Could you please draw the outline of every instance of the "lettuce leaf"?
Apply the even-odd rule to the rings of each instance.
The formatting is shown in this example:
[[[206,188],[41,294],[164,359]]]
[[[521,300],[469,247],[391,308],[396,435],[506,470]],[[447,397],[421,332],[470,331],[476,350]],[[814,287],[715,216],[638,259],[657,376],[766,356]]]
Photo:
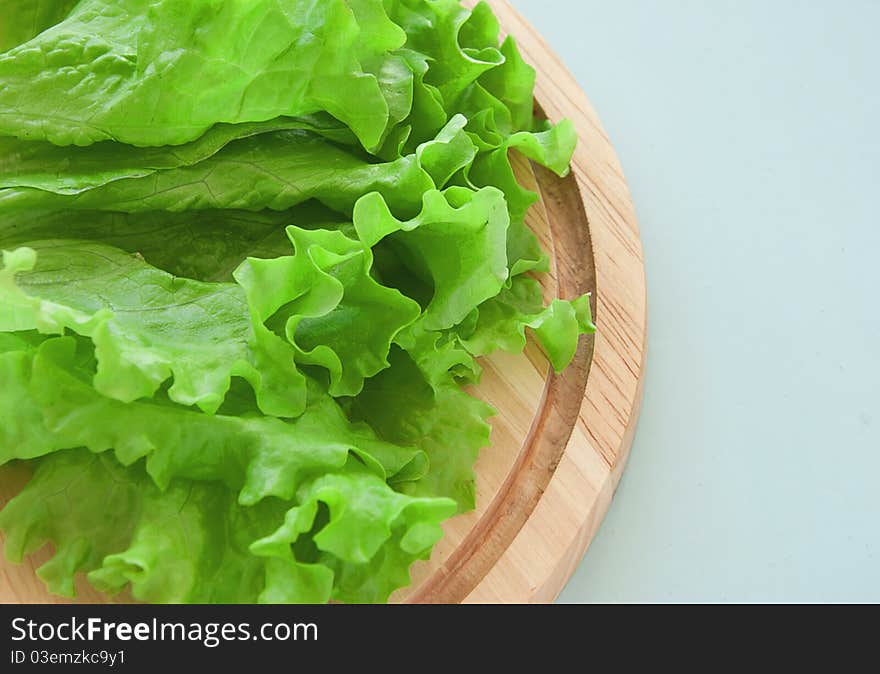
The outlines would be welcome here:
[[[232,142],[210,158],[194,165],[153,172],[145,177],[121,178],[71,195],[32,188],[10,188],[0,191],[0,211],[86,209],[137,212],[156,210],[174,211],[216,209],[283,210],[311,199],[316,199],[341,212],[349,211],[358,197],[369,191],[383,191],[400,209],[414,206],[413,195],[435,187],[430,177],[419,165],[414,155],[385,164],[372,164],[357,154],[332,145],[315,136],[297,130],[264,134]]]
[[[306,385],[304,376],[295,368],[292,348],[260,324],[250,320],[244,291],[234,284],[210,284],[178,278],[150,266],[138,257],[95,243],[51,240],[3,253],[4,266],[0,273],[0,331],[38,330],[46,334],[63,334],[67,329],[94,340],[98,364],[93,384],[99,393],[125,401],[151,397],[167,379],[174,377],[167,395],[182,405],[196,405],[210,414],[220,406],[233,376],[242,377],[253,386],[261,408],[270,415],[297,416],[305,407]]]
[[[71,190],[63,183],[57,188],[0,186],[0,212],[12,213],[33,210],[89,209],[128,212],[222,209],[261,210],[285,210],[314,198],[339,213],[351,213],[355,202],[365,193],[376,191],[384,195],[395,210],[407,216],[417,210],[423,192],[444,185],[449,173],[473,160],[475,150],[464,129],[464,119],[453,117],[437,137],[419,146],[416,152],[385,163],[372,163],[356,151],[337,146],[316,135],[300,129],[263,133],[230,142],[208,158],[193,165],[184,163],[166,170],[149,171],[146,175],[94,178],[95,186]]]
[[[288,511],[283,525],[270,535],[253,543],[251,549],[256,555],[285,559],[292,545],[305,560],[314,560],[334,573],[335,587],[331,598],[353,603],[386,601],[393,590],[409,582],[408,568],[414,560],[423,558],[442,535],[440,522],[455,513],[455,503],[448,499],[411,497],[391,490],[373,475],[356,468],[346,473],[324,475],[301,489],[299,496],[300,505]],[[326,521],[314,531],[321,505],[326,506]],[[313,532],[310,540],[304,537]]]
[[[408,566],[425,554],[442,534],[439,523],[454,513],[454,504],[447,499],[410,497],[393,491],[383,480],[354,464],[346,471],[322,475],[301,487],[297,506],[274,499],[248,508],[237,504],[234,493],[218,483],[177,481],[160,491],[139,465],[125,468],[107,454],[92,455],[82,450],[67,450],[41,460],[29,485],[0,512],[0,528],[6,531],[6,555],[14,561],[52,541],[57,552],[38,572],[53,592],[72,597],[76,573],[87,573],[90,581],[99,588],[114,594],[129,584],[136,599],[164,603],[325,602],[332,598],[353,602],[382,602],[395,589],[408,581]]]
[[[186,477],[193,479],[219,481],[240,492],[239,499],[249,505],[271,496],[290,499],[307,476],[343,467],[352,454],[377,475],[388,481],[418,479],[426,469],[427,458],[422,451],[381,441],[366,424],[351,424],[332,397],[315,391],[305,412],[292,422],[261,416],[208,415],[158,401],[126,403],[100,395],[89,383],[89,354],[70,337],[46,340],[35,349],[10,351],[0,354],[0,371],[9,377],[0,401],[4,408],[19,405],[21,422],[4,426],[0,432],[0,465],[12,459],[35,458],[61,449],[86,448],[95,453],[112,450],[121,464],[130,465],[144,458],[146,470],[160,488],[166,488],[173,478]]]
[[[495,413],[489,405],[467,394],[450,380],[431,385],[409,354],[401,350],[392,352],[391,367],[369,381],[361,394],[353,402],[353,418],[365,421],[385,440],[422,449],[427,455],[430,468],[420,480],[399,485],[401,490],[418,495],[440,495],[455,500],[461,512],[475,507],[475,481],[473,465],[480,449],[489,443],[490,427],[485,420]],[[401,415],[396,410],[407,409],[407,415]]]
[[[480,303],[498,294],[508,276],[505,245],[509,218],[503,195],[497,189],[487,188],[475,192],[467,189],[451,188],[445,192],[429,191],[424,193],[421,214],[407,222],[395,219],[382,195],[374,193],[365,196],[355,205],[354,226],[361,241],[371,247],[389,236],[412,272],[433,286],[433,295],[419,321],[425,328],[437,330],[451,327],[459,323]]]
[[[373,259],[369,248],[337,231],[304,229],[289,227],[287,232],[296,250],[296,255],[266,260],[249,258],[236,272],[235,277],[248,294],[249,302],[259,321],[275,323],[296,350],[296,360],[300,363],[325,367],[329,374],[329,393],[334,396],[355,395],[362,389],[364,380],[388,367],[387,357],[392,341],[401,330],[419,318],[421,311],[419,304],[396,290],[381,285],[370,276]],[[349,336],[359,330],[359,340],[353,341]]]
[[[573,358],[578,345],[578,335],[595,333],[595,327],[592,321],[588,295],[569,302],[557,299],[544,308],[541,286],[537,281],[524,275],[513,279],[512,284],[477,309],[475,324],[465,327],[459,335],[463,346],[474,356],[486,355],[499,349],[510,352],[521,352],[526,346],[526,328],[531,329],[542,346],[555,370],[560,373]]]
[[[87,573],[93,585],[113,593],[130,583],[134,598],[163,603],[197,602],[250,603],[267,590],[266,561],[248,553],[248,545],[271,532],[275,521],[282,521],[285,505],[272,501],[259,508],[244,509],[236,504],[234,494],[220,484],[177,481],[162,492],[139,466],[124,468],[107,454],[92,455],[82,450],[67,450],[42,459],[27,487],[0,512],[0,525],[6,532],[6,555],[14,561],[52,541],[56,554],[37,571],[52,592],[73,597],[76,573]],[[330,588],[312,587],[302,582],[291,585],[276,576],[270,579],[273,586],[281,585],[292,602],[327,601]]]
[[[309,117],[287,118],[244,124],[219,124],[207,130],[205,134],[189,143],[178,146],[146,147],[121,146],[109,140],[83,148],[59,147],[48,142],[24,141],[7,137],[0,137],[0,183],[4,188],[29,187],[59,194],[72,195],[119,180],[145,177],[162,170],[191,166],[211,157],[232,141],[275,131],[294,130],[307,130],[332,139],[344,138],[338,125],[314,115]]]
[[[290,253],[290,242],[283,229],[292,222],[311,222],[314,216],[307,214],[309,203],[301,207],[284,211],[207,210],[172,213],[157,211],[126,213],[106,211],[33,211],[24,221],[15,214],[0,214],[0,230],[4,247],[12,249],[36,241],[50,240],[63,231],[66,238],[103,244],[143,257],[146,262],[173,275],[203,281],[233,281],[233,271],[249,256],[269,258]],[[344,218],[338,214],[324,213],[324,227]]]
[[[79,0],[1,0],[0,5],[0,11],[3,17],[3,21],[0,25],[0,52],[4,52],[32,39],[44,30],[56,24],[66,17]]]
[[[242,123],[326,111],[350,127],[366,148],[377,146],[389,122],[389,106],[378,78],[363,67],[405,43],[405,33],[385,15],[382,0],[363,0],[350,6],[342,0],[256,0],[244,4],[199,0],[82,0],[64,20],[0,56],[0,110],[0,133],[32,140],[47,140],[58,145],[83,145],[108,140],[139,146],[177,145],[196,139],[216,123]]]

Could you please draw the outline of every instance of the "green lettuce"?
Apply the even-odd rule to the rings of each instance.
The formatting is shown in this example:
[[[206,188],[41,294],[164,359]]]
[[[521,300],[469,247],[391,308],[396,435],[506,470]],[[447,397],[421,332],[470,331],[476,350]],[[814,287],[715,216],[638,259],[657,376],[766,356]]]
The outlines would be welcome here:
[[[595,331],[591,316],[588,296],[583,296],[573,301],[553,300],[549,306],[544,306],[543,293],[539,283],[535,279],[524,276],[518,276],[496,296],[479,306],[468,323],[460,326],[459,336],[465,349],[475,356],[482,356],[500,349],[514,353],[522,351],[526,344],[526,328],[531,329],[541,344],[555,370],[560,373],[573,358],[578,345],[578,335]]]
[[[138,257],[100,244],[55,239],[3,253],[4,266],[0,274],[0,331],[36,330],[48,334],[63,334],[67,329],[93,339],[98,363],[93,383],[97,392],[126,402],[153,396],[164,382],[173,377],[173,384],[168,390],[169,398],[183,405],[196,405],[210,413],[219,407],[234,375],[251,382],[263,412],[280,416],[297,416],[305,408],[306,378],[293,366],[293,348],[249,316],[244,291],[234,284],[208,283],[182,279],[151,267]]]
[[[490,440],[491,407],[468,392],[480,383],[480,359],[498,350],[521,352],[531,334],[558,372],[571,363],[583,334],[594,332],[588,296],[545,303],[536,274],[547,269],[547,258],[525,217],[539,196],[521,186],[512,167],[515,153],[564,177],[577,139],[571,123],[551,124],[534,116],[534,73],[484,2],[468,10],[456,0],[84,0],[0,0],[0,464],[21,463],[33,473],[29,483],[0,512],[6,555],[15,561],[51,542],[55,552],[38,571],[51,592],[71,596],[79,573],[108,594],[128,589],[137,600],[157,602],[381,602],[410,581],[410,565],[429,556],[446,519],[476,506],[474,461]]]
[[[7,531],[6,555],[15,561],[52,540],[56,554],[38,572],[53,593],[73,595],[75,574],[84,572],[96,587],[114,594],[129,585],[135,599],[164,603],[325,602],[333,598],[351,602],[382,602],[396,588],[408,582],[410,564],[427,553],[442,533],[439,523],[454,512],[454,504],[447,499],[410,497],[393,490],[385,481],[355,466],[315,478],[302,486],[296,507],[275,499],[246,508],[238,504],[234,493],[221,484],[203,481],[173,481],[164,491],[155,485],[139,464],[125,468],[105,454],[93,455],[83,450],[66,450],[42,459],[25,489],[0,513],[0,527]]]
[[[4,20],[0,24],[0,51],[4,52],[33,38],[40,33],[61,21],[76,4],[79,0],[4,0],[0,4]]]
[[[276,417],[226,414],[206,415],[194,410],[157,401],[128,404],[102,396],[89,384],[89,358],[71,337],[48,339],[31,352],[17,350],[0,354],[0,369],[7,385],[0,400],[11,411],[16,404],[27,423],[8,424],[0,432],[3,450],[0,462],[37,457],[62,449],[84,447],[97,454],[112,450],[118,461],[126,466],[144,458],[146,470],[159,487],[166,487],[174,477],[219,481],[239,491],[242,503],[253,503],[270,496],[290,499],[306,476],[344,466],[351,454],[386,481],[413,480],[423,473],[428,462],[422,450],[397,446],[379,439],[368,425],[351,423],[332,397],[314,390],[305,413],[288,423]]]
[[[326,111],[350,127],[367,148],[378,145],[390,120],[389,102],[377,76],[407,39],[402,29],[387,18],[381,0],[364,0],[348,3],[341,0],[256,1],[245,3],[226,3],[215,0],[82,0],[65,19],[0,56],[0,109],[9,111],[0,116],[0,132],[29,140],[47,140],[58,145],[85,145],[108,139],[136,146],[178,145],[196,139],[217,123],[242,123]]]

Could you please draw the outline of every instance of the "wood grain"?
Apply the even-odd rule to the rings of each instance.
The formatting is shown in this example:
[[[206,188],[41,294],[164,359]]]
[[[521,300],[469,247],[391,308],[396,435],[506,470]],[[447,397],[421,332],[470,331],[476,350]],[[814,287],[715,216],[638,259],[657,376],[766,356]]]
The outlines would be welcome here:
[[[625,465],[637,421],[646,348],[646,286],[637,222],[619,162],[596,114],[576,82],[532,27],[504,0],[490,0],[504,31],[515,37],[526,60],[537,68],[536,111],[554,121],[570,118],[578,129],[579,143],[568,178],[562,179],[515,156],[515,168],[522,183],[538,192],[541,200],[528,213],[528,222],[552,257],[551,273],[540,278],[546,297],[572,298],[590,291],[598,335],[583,339],[573,365],[561,375],[553,374],[538,347],[531,341],[523,355],[497,354],[484,361],[484,377],[474,393],[496,407],[491,445],[477,460],[477,510],[450,520],[431,560],[415,565],[412,585],[398,592],[393,599],[406,602],[548,602],[556,598],[594,536],[609,505]],[[33,571],[51,552],[43,549],[18,566],[0,562],[0,602],[70,601],[48,595]],[[20,467],[0,470],[0,504],[16,493],[27,476]],[[84,583],[79,583],[78,601],[107,601]]]

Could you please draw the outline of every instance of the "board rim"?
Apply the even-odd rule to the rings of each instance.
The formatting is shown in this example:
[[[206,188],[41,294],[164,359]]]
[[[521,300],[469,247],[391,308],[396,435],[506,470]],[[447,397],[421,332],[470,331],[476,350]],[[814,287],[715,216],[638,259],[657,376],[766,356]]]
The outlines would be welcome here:
[[[579,140],[567,179],[557,180],[562,187],[555,200],[577,195],[577,207],[584,215],[586,243],[577,247],[591,257],[594,280],[576,273],[559,273],[560,296],[568,299],[593,289],[591,305],[598,330],[595,339],[582,340],[573,364],[563,374],[548,374],[540,407],[512,472],[487,510],[455,552],[405,599],[406,603],[517,602],[548,602],[556,600],[592,541],[617,489],[631,448],[640,409],[647,344],[647,288],[637,218],[617,155],[596,113],[576,81],[549,46],[507,0],[488,0],[506,33],[513,36],[526,60],[537,68],[536,104],[553,123],[568,118],[574,123]],[[545,538],[547,522],[541,507],[570,492],[589,495],[561,533],[554,522],[554,550],[542,550],[541,563],[533,564],[523,575],[521,595],[498,593],[504,582],[505,566],[522,566],[538,556],[529,547]],[[554,226],[563,215],[557,205],[549,219],[558,251],[564,228]],[[590,422],[609,414],[618,420],[600,435]],[[552,438],[544,452],[533,450],[541,436]],[[524,481],[529,493],[515,489]],[[572,271],[571,265],[559,265],[560,269]],[[520,479],[525,469],[532,478]]]

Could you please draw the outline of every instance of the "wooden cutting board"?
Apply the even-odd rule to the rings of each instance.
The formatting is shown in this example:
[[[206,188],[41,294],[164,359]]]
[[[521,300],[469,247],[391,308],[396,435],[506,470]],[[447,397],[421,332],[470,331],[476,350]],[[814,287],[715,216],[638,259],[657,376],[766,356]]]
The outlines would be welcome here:
[[[597,531],[622,474],[637,421],[646,349],[646,290],[642,253],[635,214],[617,158],[596,114],[576,82],[533,28],[504,0],[490,0],[505,32],[515,36],[526,60],[537,68],[536,110],[554,122],[567,117],[575,123],[580,139],[569,177],[562,179],[519,158],[516,167],[520,179],[542,197],[529,213],[529,223],[552,257],[552,272],[541,279],[547,297],[572,298],[590,291],[597,336],[583,339],[573,365],[562,375],[553,374],[538,347],[531,342],[523,355],[500,354],[484,360],[484,378],[473,392],[496,407],[491,447],[483,451],[477,463],[477,511],[451,519],[431,559],[413,567],[413,583],[392,598],[404,602],[550,602],[558,596]],[[20,566],[0,561],[0,602],[67,602],[48,594],[34,571],[51,553],[45,548]],[[28,477],[22,468],[7,468],[0,472],[0,505],[16,494]],[[83,582],[78,584],[78,601],[108,601]]]

